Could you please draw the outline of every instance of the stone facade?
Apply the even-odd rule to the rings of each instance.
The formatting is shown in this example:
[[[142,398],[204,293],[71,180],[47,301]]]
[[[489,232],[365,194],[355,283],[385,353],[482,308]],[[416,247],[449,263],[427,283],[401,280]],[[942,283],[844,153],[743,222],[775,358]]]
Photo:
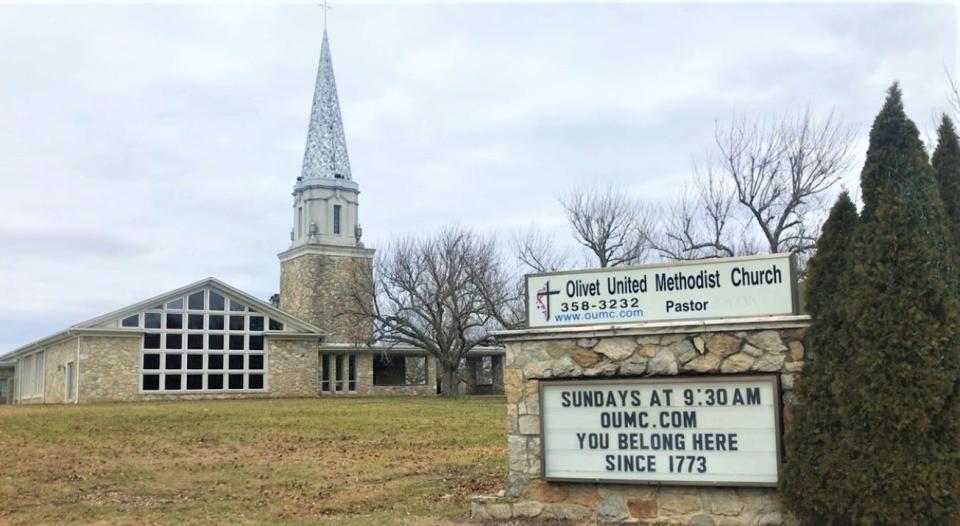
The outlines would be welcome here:
[[[275,336],[270,336],[267,343],[268,353],[268,391],[267,396],[276,397],[315,397],[319,390],[319,380],[318,369],[319,365],[317,347],[317,341],[297,339],[281,339]]]
[[[425,384],[415,385],[376,386],[373,382],[373,353],[362,353],[357,356],[357,395],[383,396],[430,396],[436,394],[437,369],[435,360],[427,356],[427,379]]]
[[[77,349],[77,336],[48,347],[45,352],[44,403],[66,403],[74,400],[75,392],[68,395],[66,391],[67,369],[67,363],[73,362],[76,375]],[[74,383],[74,391],[76,388],[76,377]]]
[[[476,498],[472,505],[474,519],[532,518],[565,519],[581,522],[602,521],[628,521],[643,524],[740,526],[794,524],[781,507],[778,490],[769,488],[729,488],[545,482],[541,477],[541,453],[539,380],[603,377],[636,377],[752,373],[778,373],[780,377],[783,423],[788,430],[792,419],[793,387],[797,375],[803,369],[806,358],[805,332],[807,317],[798,317],[793,321],[744,324],[730,323],[708,330],[704,325],[628,331],[557,333],[547,336],[521,335],[507,342],[505,382],[506,387],[509,476],[504,498]]]
[[[79,399],[80,403],[107,401],[133,401],[141,398],[139,391],[141,334],[127,337],[109,336],[82,336],[80,346],[80,390]]]
[[[126,336],[80,336],[80,363],[76,370],[79,389],[79,403],[100,402],[166,400],[221,399],[277,397],[315,397],[319,391],[317,342],[312,339],[297,338],[291,339],[274,336],[267,338],[267,391],[260,393],[144,394],[139,390],[141,335]],[[64,403],[73,401],[66,396],[66,364],[71,361],[76,362],[78,337],[70,337],[45,349],[44,397],[22,399],[20,403]]]
[[[266,339],[266,392],[218,393],[149,394],[140,392],[141,333],[134,333],[127,335],[96,335],[70,336],[43,349],[45,358],[43,395],[20,399],[21,404],[70,403],[74,400],[66,395],[66,374],[68,361],[77,364],[78,345],[80,361],[76,368],[79,403],[131,401],[262,398],[279,397],[285,398],[330,396],[320,391],[320,357],[331,350],[319,351],[319,345],[315,338],[298,335],[291,336],[273,335]],[[354,353],[357,357],[357,376],[356,389],[350,396],[436,396],[437,374],[437,361],[427,356],[427,379],[425,384],[380,386],[373,385],[373,362],[376,352],[339,349],[337,353]],[[14,367],[0,369],[0,379],[7,370],[11,377],[9,386],[12,398]],[[426,356],[404,351],[397,356]],[[501,361],[503,356],[493,356]],[[502,387],[502,376],[498,378]]]
[[[494,395],[500,395],[504,394],[504,385],[503,372],[504,356],[500,355],[489,355],[491,362],[491,382],[488,384],[479,384],[480,372],[484,356],[468,356],[465,361],[465,369],[463,373],[463,380],[460,389],[463,394]]]
[[[281,261],[281,278],[280,305],[283,310],[326,331],[325,343],[347,343],[368,342],[372,336],[372,326],[370,322],[343,313],[352,300],[350,288],[360,275],[370,277],[372,257],[361,255],[356,256],[326,255],[307,252]]]

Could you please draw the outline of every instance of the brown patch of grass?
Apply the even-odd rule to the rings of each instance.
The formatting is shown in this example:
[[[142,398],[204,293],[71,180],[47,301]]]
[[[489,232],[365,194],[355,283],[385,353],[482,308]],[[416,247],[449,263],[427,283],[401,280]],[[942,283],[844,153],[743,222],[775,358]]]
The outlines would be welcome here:
[[[0,458],[6,459],[0,474],[0,524],[102,523],[107,524],[456,524],[467,518],[471,495],[494,493],[503,486],[506,472],[503,399],[499,398],[442,399],[436,398],[318,399],[166,402],[69,406],[0,406]]]

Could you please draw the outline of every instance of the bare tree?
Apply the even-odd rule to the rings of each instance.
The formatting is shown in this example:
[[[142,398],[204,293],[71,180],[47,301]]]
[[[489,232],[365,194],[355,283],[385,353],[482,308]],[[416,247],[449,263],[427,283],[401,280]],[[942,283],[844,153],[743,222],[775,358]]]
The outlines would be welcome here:
[[[665,213],[655,245],[660,254],[670,259],[690,259],[751,254],[763,251],[796,253],[804,258],[814,247],[827,204],[824,200],[829,190],[837,184],[849,166],[853,136],[852,129],[830,115],[819,123],[808,110],[798,115],[751,122],[742,117],[734,117],[727,126],[717,125],[715,134],[716,150],[705,155],[702,165],[695,170],[694,189]]]
[[[501,327],[499,319],[507,319],[497,302],[511,296],[505,293],[495,294],[491,290],[505,281],[494,241],[468,230],[456,228],[446,228],[433,237],[402,239],[390,245],[374,259],[374,273],[357,276],[352,291],[354,303],[359,306],[357,314],[373,322],[376,341],[392,346],[399,344],[409,345],[422,350],[437,360],[443,394],[450,396],[457,395],[461,362],[471,349],[490,341],[489,330]]]
[[[951,74],[948,68],[944,65],[944,70],[946,75],[949,86],[949,89],[951,93],[951,98],[950,102],[955,112],[960,113],[960,89]]]
[[[849,165],[853,136],[852,129],[834,118],[832,113],[822,122],[816,122],[809,109],[796,117],[785,117],[779,120],[747,124],[744,119],[734,119],[725,129],[718,126],[715,137],[722,169],[735,186],[738,201],[753,218],[770,252],[805,252],[814,248],[818,230],[810,221],[811,215],[823,210],[825,193],[838,182]]]
[[[684,187],[677,202],[662,211],[658,234],[652,239],[652,245],[661,256],[675,260],[687,260],[742,255],[756,252],[745,232],[747,225],[737,213],[736,191],[714,165],[708,163],[704,168],[695,167],[695,177],[691,186]]]
[[[527,230],[515,235],[512,240],[512,249],[518,261],[534,273],[550,272],[560,270],[568,267],[571,259],[566,251],[557,248],[553,238],[538,228],[531,226]]]
[[[627,196],[625,192],[610,186],[596,186],[584,189],[572,189],[558,199],[564,209],[575,240],[595,256],[600,267],[609,267],[643,262],[648,254],[650,237],[654,226],[649,210],[640,202]]]

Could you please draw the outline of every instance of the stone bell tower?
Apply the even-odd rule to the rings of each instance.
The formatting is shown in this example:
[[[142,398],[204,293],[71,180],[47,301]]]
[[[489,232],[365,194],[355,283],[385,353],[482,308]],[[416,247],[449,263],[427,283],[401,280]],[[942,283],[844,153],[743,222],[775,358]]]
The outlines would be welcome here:
[[[358,219],[359,185],[352,179],[327,34],[324,28],[321,52],[301,174],[293,188],[293,225],[290,236],[291,246],[279,255],[281,267],[280,308],[327,331],[326,343],[356,343],[370,337],[372,324],[344,314],[351,311],[351,288],[361,275],[369,279],[374,250],[363,247]]]

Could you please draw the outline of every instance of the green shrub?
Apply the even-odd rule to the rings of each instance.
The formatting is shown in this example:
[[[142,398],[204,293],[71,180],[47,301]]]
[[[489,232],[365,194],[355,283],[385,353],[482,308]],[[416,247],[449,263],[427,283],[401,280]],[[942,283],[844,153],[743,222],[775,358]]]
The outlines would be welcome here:
[[[945,114],[938,129],[938,143],[932,157],[932,164],[935,171],[942,199],[944,203],[948,225],[954,244],[960,242],[960,143],[952,121]]]
[[[811,294],[821,306],[809,335],[817,361],[798,383],[797,429],[788,436],[789,461],[784,484],[787,505],[807,524],[909,525],[956,524],[960,519],[960,426],[960,348],[956,341],[959,316],[952,248],[939,189],[915,125],[904,114],[899,87],[894,85],[872,127],[867,159],[860,178],[864,207],[848,250],[849,271],[841,271],[840,282],[811,283]]]

